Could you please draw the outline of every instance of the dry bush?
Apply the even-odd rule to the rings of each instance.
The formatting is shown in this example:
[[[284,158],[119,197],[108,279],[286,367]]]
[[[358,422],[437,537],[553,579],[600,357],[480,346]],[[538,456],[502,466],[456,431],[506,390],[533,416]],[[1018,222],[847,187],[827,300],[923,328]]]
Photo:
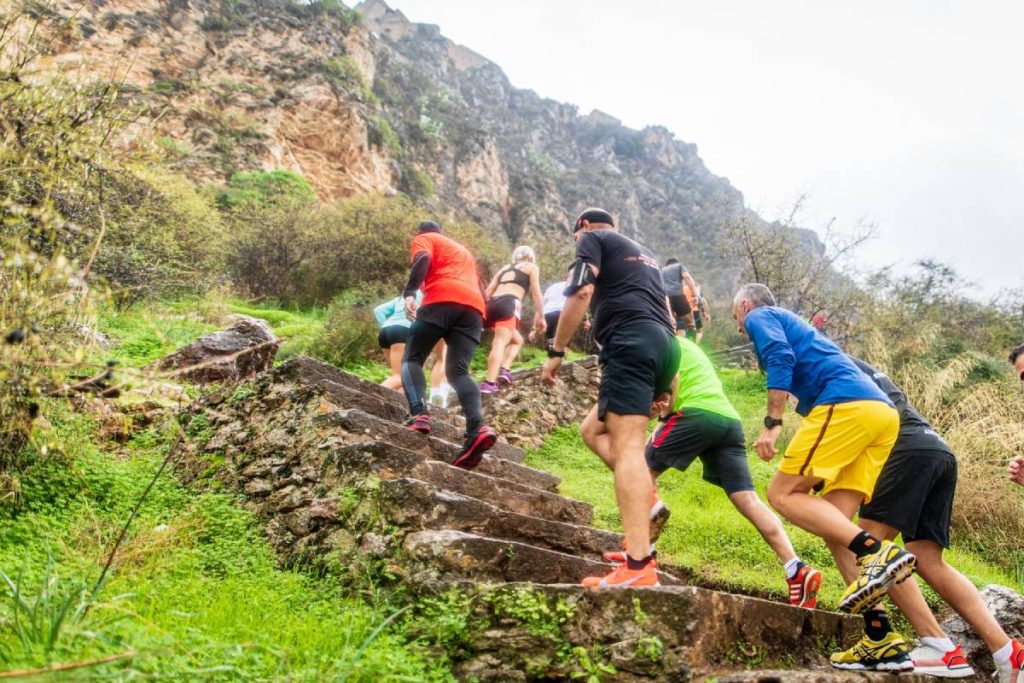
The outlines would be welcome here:
[[[878,336],[872,345],[872,363],[889,371],[893,379],[907,394],[913,404],[950,445],[958,459],[959,477],[953,513],[953,533],[956,541],[979,552],[989,559],[1008,568],[1024,563],[1020,540],[1024,533],[1024,500],[1019,489],[1008,481],[1006,466],[1010,458],[1024,448],[1024,405],[1017,382],[1005,371],[992,378],[992,359],[970,352],[938,366],[917,360],[893,369],[891,363],[899,351],[885,346]]]

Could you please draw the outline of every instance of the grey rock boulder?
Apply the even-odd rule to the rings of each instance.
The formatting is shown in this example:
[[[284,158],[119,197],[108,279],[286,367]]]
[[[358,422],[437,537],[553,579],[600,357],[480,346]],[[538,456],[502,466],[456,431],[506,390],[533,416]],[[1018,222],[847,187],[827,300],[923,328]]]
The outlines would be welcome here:
[[[160,370],[177,370],[174,374],[178,378],[202,384],[217,382],[231,382],[250,378],[271,367],[281,342],[273,333],[265,321],[237,314],[229,319],[234,322],[228,329],[203,337],[162,359],[157,366]]]

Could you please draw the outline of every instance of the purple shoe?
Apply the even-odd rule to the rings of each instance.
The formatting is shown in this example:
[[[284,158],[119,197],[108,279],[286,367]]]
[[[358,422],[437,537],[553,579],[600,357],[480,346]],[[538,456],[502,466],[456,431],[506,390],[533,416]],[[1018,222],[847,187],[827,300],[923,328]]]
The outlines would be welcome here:
[[[500,388],[495,382],[485,381],[480,384],[480,394],[494,394],[499,392]]]
[[[512,374],[510,370],[506,368],[501,368],[499,373],[498,382],[500,384],[511,387],[514,383]]]

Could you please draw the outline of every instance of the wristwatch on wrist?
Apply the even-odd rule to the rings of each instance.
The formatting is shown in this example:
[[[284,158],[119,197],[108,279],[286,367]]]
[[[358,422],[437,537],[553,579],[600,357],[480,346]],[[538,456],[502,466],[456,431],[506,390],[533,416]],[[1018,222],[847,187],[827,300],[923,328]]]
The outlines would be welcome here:
[[[769,416],[765,416],[763,423],[764,423],[765,428],[770,429],[775,427],[782,426],[783,422],[782,418],[773,418]]]
[[[550,345],[547,350],[547,356],[550,358],[564,358],[566,355],[566,350],[561,351],[557,351]]]

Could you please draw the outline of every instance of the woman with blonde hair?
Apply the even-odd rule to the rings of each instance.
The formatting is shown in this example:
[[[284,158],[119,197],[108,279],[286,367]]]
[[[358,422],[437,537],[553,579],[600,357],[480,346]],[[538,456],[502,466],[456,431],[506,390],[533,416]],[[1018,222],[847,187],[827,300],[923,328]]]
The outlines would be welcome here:
[[[528,246],[517,246],[513,253],[511,264],[499,270],[487,287],[486,326],[494,328],[494,338],[488,359],[486,377],[480,388],[482,394],[499,392],[499,382],[510,386],[513,380],[509,369],[523,347],[524,339],[518,328],[522,312],[522,300],[529,291],[535,306],[534,331],[542,334],[546,328],[543,312],[543,299],[540,286],[540,274],[534,250]]]

